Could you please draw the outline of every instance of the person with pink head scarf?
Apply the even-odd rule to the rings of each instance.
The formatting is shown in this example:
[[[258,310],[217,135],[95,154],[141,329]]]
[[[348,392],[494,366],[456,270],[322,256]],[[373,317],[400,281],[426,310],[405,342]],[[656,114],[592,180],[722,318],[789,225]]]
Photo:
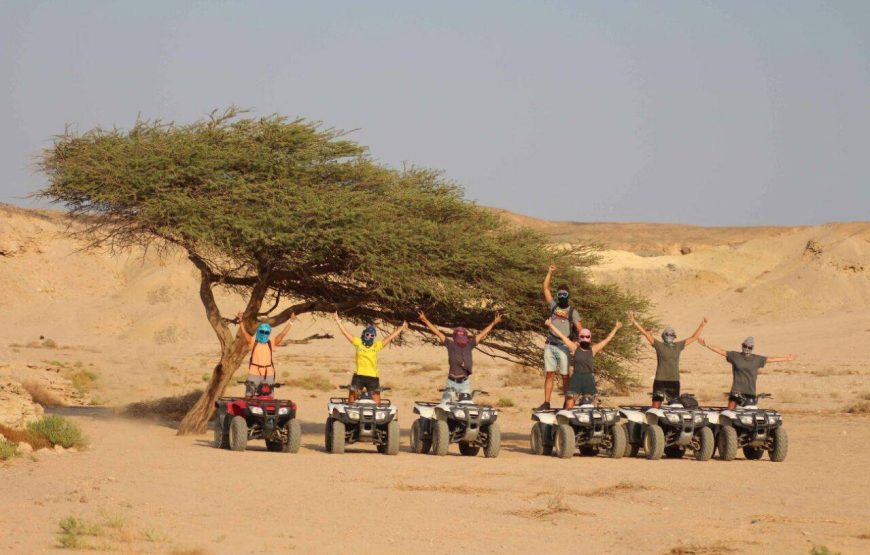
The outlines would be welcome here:
[[[593,359],[613,338],[622,325],[621,321],[616,321],[613,328],[606,338],[594,345],[591,341],[591,331],[585,327],[579,331],[577,343],[573,341],[566,335],[548,318],[545,323],[551,331],[561,339],[568,348],[572,356],[573,364],[573,370],[565,394],[565,409],[573,408],[577,400],[585,396],[597,396],[597,389],[594,377]]]

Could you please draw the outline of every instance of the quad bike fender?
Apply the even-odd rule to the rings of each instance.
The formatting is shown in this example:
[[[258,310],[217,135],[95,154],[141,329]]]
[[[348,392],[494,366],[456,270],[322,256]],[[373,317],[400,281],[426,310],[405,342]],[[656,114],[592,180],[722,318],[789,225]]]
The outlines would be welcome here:
[[[623,417],[632,423],[641,424],[645,423],[644,416],[642,412],[636,410],[624,409],[619,409],[619,413],[621,417]]]
[[[555,417],[556,423],[560,425],[563,424],[571,425],[571,423],[574,419],[574,416],[572,412],[563,410],[556,413]]]
[[[226,403],[226,411],[228,415],[235,416],[245,416],[246,411],[249,405],[243,400],[239,400]]]
[[[415,405],[413,412],[419,415],[423,418],[429,419],[433,419],[435,416],[435,406],[425,406]]]
[[[704,411],[707,419],[708,423],[713,426],[717,426],[719,423],[721,413],[718,411]]]
[[[440,406],[435,406],[433,412],[433,419],[441,421],[447,421],[451,413],[450,411]]]
[[[646,412],[645,417],[645,422],[649,425],[657,424],[660,419],[665,419],[665,412],[661,409],[651,408]]]
[[[532,419],[535,421],[540,422],[547,425],[556,425],[556,415],[551,412],[533,412]]]

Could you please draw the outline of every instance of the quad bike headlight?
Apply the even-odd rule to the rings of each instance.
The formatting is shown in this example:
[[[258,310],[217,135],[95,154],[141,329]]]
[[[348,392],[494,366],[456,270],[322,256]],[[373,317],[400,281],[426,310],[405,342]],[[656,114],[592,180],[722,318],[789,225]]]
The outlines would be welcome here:
[[[278,414],[281,415],[285,415],[289,413],[289,408],[285,407],[280,407],[278,410]]]
[[[360,414],[359,410],[353,409],[348,409],[347,411],[347,415],[349,419],[354,420],[359,420],[360,416]]]
[[[579,422],[584,423],[589,423],[590,421],[590,415],[587,413],[581,413],[578,417]]]
[[[745,425],[752,425],[753,423],[753,417],[750,415],[744,415],[739,417],[740,422]]]
[[[458,418],[464,418],[466,415],[464,410],[462,409],[457,409],[454,411],[454,415]]]
[[[680,415],[678,414],[669,413],[668,415],[667,413],[667,420],[671,423],[679,423],[680,419]]]
[[[375,419],[378,420],[382,420],[386,419],[387,413],[384,411],[378,411],[375,416]]]
[[[480,415],[480,419],[483,420],[489,419],[491,414],[489,411],[481,411]]]
[[[263,415],[263,410],[261,407],[255,406],[251,406],[250,409],[251,413],[259,415]]]
[[[695,414],[697,415],[694,415],[694,420],[695,424],[699,424],[703,422],[703,415],[699,414]]]

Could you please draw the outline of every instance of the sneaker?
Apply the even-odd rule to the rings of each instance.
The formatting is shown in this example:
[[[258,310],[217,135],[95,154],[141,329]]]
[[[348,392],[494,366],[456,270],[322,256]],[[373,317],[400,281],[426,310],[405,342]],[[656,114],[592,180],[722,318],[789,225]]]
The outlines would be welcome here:
[[[534,410],[541,411],[546,410],[550,410],[551,407],[549,402],[544,402],[538,407]]]

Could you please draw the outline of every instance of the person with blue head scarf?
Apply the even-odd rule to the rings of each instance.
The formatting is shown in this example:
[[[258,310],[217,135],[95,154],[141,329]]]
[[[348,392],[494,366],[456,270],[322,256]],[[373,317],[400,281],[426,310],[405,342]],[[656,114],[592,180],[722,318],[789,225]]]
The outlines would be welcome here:
[[[372,395],[372,399],[377,403],[380,403],[380,394],[379,371],[377,357],[377,353],[401,334],[408,326],[406,321],[382,341],[376,340],[378,330],[371,324],[366,325],[359,337],[354,337],[346,328],[336,312],[334,316],[340,330],[345,337],[356,349],[356,369],[351,381],[353,388],[348,395],[348,401],[352,403],[356,401],[359,391],[365,390]]]
[[[290,320],[277,336],[272,337],[272,326],[267,323],[260,323],[257,327],[253,336],[249,334],[243,323],[243,315],[240,311],[238,315],[240,326],[240,332],[245,338],[251,349],[248,374],[246,378],[246,396],[252,396],[256,391],[257,385],[264,382],[269,383],[275,383],[275,371],[272,354],[274,349],[280,346],[293,323],[297,320],[295,314],[291,314]]]

